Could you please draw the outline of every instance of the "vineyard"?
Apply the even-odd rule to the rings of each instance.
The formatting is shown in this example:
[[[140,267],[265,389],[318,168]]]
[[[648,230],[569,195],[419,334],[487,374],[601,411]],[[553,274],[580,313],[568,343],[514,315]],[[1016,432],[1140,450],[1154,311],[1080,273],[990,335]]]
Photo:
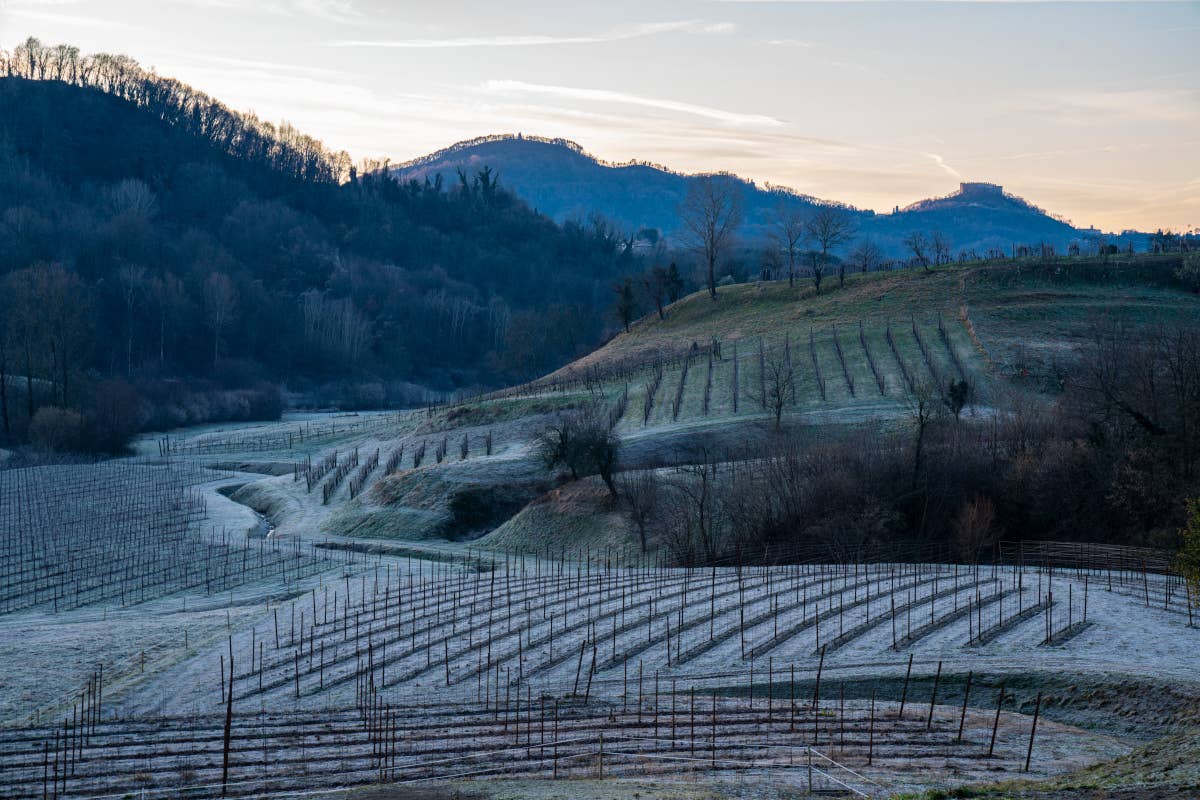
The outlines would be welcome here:
[[[418,409],[367,414],[290,414],[273,423],[213,426],[145,437],[132,458],[0,470],[0,796],[26,798],[284,797],[385,783],[437,784],[475,779],[738,782],[810,794],[869,797],[1018,778],[1052,778],[1125,756],[1141,741],[1200,720],[1193,660],[1200,643],[1195,596],[1162,550],[1059,542],[1001,542],[979,563],[962,563],[942,544],[847,546],[844,553],[799,537],[747,554],[735,547],[692,561],[638,541],[624,505],[614,504],[598,478],[556,482],[546,469],[539,438],[564,411],[594,408],[623,441],[619,477],[657,471],[679,491],[699,487],[687,447],[699,430],[712,435],[715,471],[750,462],[756,442],[781,425],[901,424],[924,391],[940,409],[960,381],[971,393],[953,413],[986,418],[991,394],[1005,376],[1032,374],[1078,335],[1086,311],[1115,302],[1086,286],[1061,287],[1042,274],[1018,284],[981,273],[946,270],[924,278],[852,277],[843,289],[803,298],[782,285],[723,287],[719,303],[691,297],[552,376],[509,390]],[[1047,296],[1071,309],[1039,354],[1020,349]],[[1120,301],[1155,314],[1167,301],[1158,287],[1135,287]]]
[[[1036,720],[1042,699],[1005,690],[1006,672],[1058,669],[1086,651],[1093,668],[1116,667],[1131,646],[1169,673],[1173,658],[1154,649],[1167,638],[1196,639],[1185,588],[1172,578],[1140,569],[1016,564],[975,567],[925,563],[797,564],[773,567],[679,569],[652,563],[620,568],[617,553],[499,554],[467,549],[458,564],[403,558],[343,562],[305,591],[266,605],[256,622],[231,631],[225,641],[165,669],[142,687],[115,697],[106,694],[103,668],[96,671],[59,722],[29,721],[0,733],[0,782],[7,796],[83,797],[147,791],[149,796],[215,792],[219,785],[235,796],[388,781],[409,782],[492,775],[548,778],[707,775],[729,772],[775,776],[800,786],[879,797],[925,775],[1053,774],[1075,760],[1077,748],[1104,748],[1079,729]]]

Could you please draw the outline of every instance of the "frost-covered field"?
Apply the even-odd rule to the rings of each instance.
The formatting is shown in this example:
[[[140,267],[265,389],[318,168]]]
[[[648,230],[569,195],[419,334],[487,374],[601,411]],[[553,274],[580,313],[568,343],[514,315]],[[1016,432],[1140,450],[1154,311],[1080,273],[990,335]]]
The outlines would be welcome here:
[[[1007,696],[999,720],[983,709],[997,700],[995,684],[979,682],[969,711],[959,708],[963,674],[994,675],[1065,671],[1185,677],[1200,638],[1179,602],[1148,605],[1129,583],[1107,588],[1107,575],[957,568],[944,565],[840,565],[706,570],[607,568],[597,564],[528,559],[486,560],[472,553],[473,567],[401,559],[337,570],[292,597],[235,597],[236,616],[206,632],[196,652],[107,697],[67,785],[94,792],[219,781],[229,664],[233,662],[231,750],[238,792],[397,778],[441,777],[464,773],[589,775],[598,769],[601,733],[607,738],[609,774],[665,774],[706,769],[806,771],[809,746],[838,763],[833,772],[850,781],[844,766],[891,787],[1020,771],[1030,730],[1029,697]],[[1125,744],[1043,719],[1032,762],[1033,774],[1052,774],[1124,752]],[[55,731],[37,724],[10,732],[8,763],[29,758]],[[39,770],[6,770],[13,787],[37,793]],[[893,694],[907,674],[914,682],[904,717]],[[934,671],[946,678],[940,699],[928,682]],[[872,683],[880,684],[874,705],[862,695]]]
[[[453,435],[423,428],[417,419],[379,416],[368,430],[328,446],[267,453],[273,465],[292,455],[294,468],[266,477],[243,460],[188,455],[0,472],[4,556],[0,625],[0,796],[118,796],[147,788],[164,796],[217,794],[224,773],[231,794],[258,795],[374,782],[502,775],[513,777],[685,776],[725,772],[803,787],[826,788],[844,784],[866,793],[1022,774],[1029,754],[1031,775],[1054,775],[1124,753],[1134,740],[1113,726],[1074,727],[1049,708],[1065,687],[1166,685],[1194,698],[1194,660],[1200,640],[1179,585],[1161,576],[1136,572],[890,563],[687,569],[635,564],[628,553],[586,551],[512,555],[452,542],[385,543],[337,533],[337,520],[390,472],[434,463],[445,480],[465,480],[486,469],[520,472],[524,448],[508,428],[479,425]],[[1029,751],[1034,712],[1043,691],[1048,702]],[[201,440],[218,443],[246,433],[205,431]],[[271,522],[229,496],[252,497]]]

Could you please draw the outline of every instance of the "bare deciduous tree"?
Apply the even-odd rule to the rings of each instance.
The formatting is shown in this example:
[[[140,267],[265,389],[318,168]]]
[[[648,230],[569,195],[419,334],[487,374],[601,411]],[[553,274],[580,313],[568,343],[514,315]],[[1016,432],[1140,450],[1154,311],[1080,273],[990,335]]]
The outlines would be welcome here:
[[[631,278],[627,277],[613,285],[613,289],[615,296],[615,312],[625,331],[629,332],[631,323],[636,318],[636,299]]]
[[[657,473],[653,469],[623,472],[617,481],[623,506],[638,531],[641,550],[644,554],[648,549],[648,532],[658,508],[659,492],[659,483]]]
[[[753,398],[773,414],[775,430],[780,430],[782,414],[787,407],[795,403],[795,371],[792,362],[781,352],[772,352],[761,359],[762,378],[759,382],[760,395]]]
[[[667,296],[670,279],[668,269],[660,265],[654,265],[642,278],[643,285],[647,294],[655,305],[660,320],[665,318],[664,303]]]
[[[845,210],[834,206],[823,206],[806,223],[806,232],[819,249],[822,271],[827,267],[829,256],[832,251],[850,241],[853,237],[855,230],[854,220]],[[839,284],[844,283],[844,266],[839,266]],[[816,289],[820,291],[820,280],[816,279]]]
[[[535,449],[546,468],[552,470],[561,466],[566,468],[574,481],[589,475],[600,475],[614,501],[620,497],[614,478],[617,467],[621,443],[620,438],[609,424],[608,415],[597,403],[583,409],[564,413],[539,434],[535,443]]]
[[[912,254],[917,263],[928,271],[929,265],[929,252],[931,244],[928,238],[924,233],[918,232],[913,232],[904,239],[905,246]]]
[[[182,282],[173,274],[169,272],[162,277],[153,279],[150,286],[150,290],[158,314],[158,358],[160,370],[164,367],[168,326],[168,322],[181,313],[188,304],[187,294]]]
[[[952,250],[952,245],[948,237],[940,231],[934,231],[931,236],[930,240],[934,255],[935,264],[940,265],[948,263],[952,260],[951,254]]]
[[[231,280],[224,273],[212,272],[204,284],[203,292],[206,324],[213,331],[213,360],[215,365],[219,358],[219,346],[222,332],[230,324],[237,309],[238,293]]]
[[[914,488],[918,485],[923,465],[924,447],[928,430],[935,420],[942,407],[938,400],[936,387],[930,382],[917,381],[906,394],[909,413],[914,429],[914,439],[912,484]]]
[[[6,293],[0,293],[0,424],[2,424],[4,436],[8,438],[11,434],[11,425],[8,398],[8,375],[9,329],[6,323],[9,317],[9,312],[7,305],[10,299]]]
[[[772,220],[772,231],[771,235],[779,251],[785,258],[788,270],[789,286],[793,286],[795,278],[798,257],[800,253],[800,245],[804,239],[806,228],[804,216],[798,209],[781,204],[774,212]]]
[[[742,217],[741,199],[737,184],[726,175],[703,175],[691,179],[684,201],[679,209],[688,246],[702,258],[706,268],[708,286],[711,299],[717,300],[716,281],[716,266],[720,258],[729,248]]]
[[[132,375],[132,362],[135,320],[134,313],[145,292],[146,286],[145,278],[146,274],[145,268],[135,265],[125,265],[118,270],[118,281],[120,285],[126,312],[126,376]]]
[[[851,253],[850,260],[863,273],[879,270],[883,262],[882,250],[871,240],[863,240]]]
[[[996,532],[995,519],[995,507],[990,499],[981,495],[976,495],[961,506],[954,519],[952,527],[957,555],[972,564],[978,563],[980,553],[994,544]]]
[[[91,342],[89,309],[84,284],[78,275],[59,264],[43,264],[28,269],[30,294],[27,323],[34,338],[33,347],[45,347],[44,356],[49,381],[58,389],[57,403],[68,407],[72,374],[84,357]],[[32,360],[26,366],[32,368]],[[32,393],[32,383],[28,387]]]

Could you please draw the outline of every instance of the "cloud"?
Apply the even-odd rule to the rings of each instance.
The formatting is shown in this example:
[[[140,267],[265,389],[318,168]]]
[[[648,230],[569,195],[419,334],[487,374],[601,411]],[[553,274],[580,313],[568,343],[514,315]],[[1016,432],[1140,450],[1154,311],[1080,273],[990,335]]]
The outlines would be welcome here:
[[[955,178],[961,179],[962,175],[956,170],[948,164],[945,161],[941,156],[935,153],[923,153],[923,155],[933,161],[935,165]]]
[[[355,6],[353,0],[260,0],[252,5],[246,3],[241,0],[169,0],[175,3],[199,8],[259,12],[282,16],[301,16],[339,23],[362,21],[364,17]]]
[[[617,91],[536,84],[511,80],[488,80],[480,87],[485,93],[508,95],[545,95],[588,102],[627,105],[700,117],[730,125],[769,127],[777,127],[785,124],[780,120],[766,115],[746,114],[673,100],[649,97]]]
[[[0,0],[0,14],[26,20],[85,28],[104,30],[136,30],[137,26],[105,17],[98,17],[64,12],[59,10],[78,5],[77,0]]]
[[[818,46],[817,42],[792,38],[783,38],[781,39],[772,39],[767,41],[767,44],[776,47],[813,48]]]
[[[642,38],[667,33],[681,32],[695,34],[726,34],[735,31],[733,23],[722,22],[712,23],[695,20],[682,20],[641,24],[613,29],[596,34],[572,36],[563,36],[536,34],[484,36],[470,36],[446,38],[345,40],[330,42],[331,47],[369,47],[399,49],[428,49],[494,47],[532,47],[553,45],[594,44]]]
[[[1089,125],[1104,120],[1164,123],[1187,122],[1200,118],[1200,92],[1192,89],[1123,89],[1062,92],[1037,94],[1030,98],[1030,106],[1064,123]]]
[[[176,55],[182,62],[200,66],[209,65],[233,67],[245,70],[252,70],[257,72],[280,73],[291,75],[304,75],[338,77],[344,77],[350,74],[342,70],[291,63],[212,55],[207,53],[177,52]]]

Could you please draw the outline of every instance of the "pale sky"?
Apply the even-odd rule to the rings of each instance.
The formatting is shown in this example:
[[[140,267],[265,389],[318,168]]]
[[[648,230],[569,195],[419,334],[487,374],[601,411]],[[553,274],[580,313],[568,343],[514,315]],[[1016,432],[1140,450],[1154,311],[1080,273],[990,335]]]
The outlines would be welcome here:
[[[0,0],[0,47],[10,49],[27,36],[78,45],[84,52],[119,52],[207,92],[234,108],[289,123],[356,157],[387,157],[398,163],[473,136],[507,131],[571,138],[607,161],[650,160],[687,172],[720,170],[881,211],[954,190],[960,180],[991,180],[1082,227],[1200,229],[1200,3],[790,2],[786,0],[608,0],[601,2],[295,0]]]

